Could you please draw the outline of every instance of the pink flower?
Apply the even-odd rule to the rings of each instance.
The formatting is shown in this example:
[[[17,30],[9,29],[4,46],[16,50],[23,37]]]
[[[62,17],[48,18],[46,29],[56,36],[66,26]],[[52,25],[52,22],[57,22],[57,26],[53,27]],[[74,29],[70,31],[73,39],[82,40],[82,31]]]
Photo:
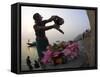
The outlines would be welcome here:
[[[67,56],[71,54],[70,48],[69,50],[67,47],[61,52],[63,52],[65,56]]]
[[[65,56],[69,56],[69,57],[73,58],[77,56],[79,51],[78,43],[74,42],[70,42],[72,43],[68,43],[68,44],[64,50],[61,52],[63,52]]]
[[[62,53],[58,51],[56,51],[53,53],[53,57],[56,57],[60,55]]]
[[[44,54],[44,55],[42,59],[41,58],[41,62],[43,62],[45,64],[49,63],[51,60],[52,55],[52,51],[48,50],[42,53]]]

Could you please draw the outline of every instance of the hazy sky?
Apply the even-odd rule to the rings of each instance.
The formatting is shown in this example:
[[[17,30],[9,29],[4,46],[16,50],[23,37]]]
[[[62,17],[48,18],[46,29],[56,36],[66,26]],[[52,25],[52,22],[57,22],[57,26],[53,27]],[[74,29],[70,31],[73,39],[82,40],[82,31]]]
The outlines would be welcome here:
[[[22,24],[21,22],[22,28],[22,39],[23,41],[27,41],[29,38],[31,41],[35,41],[35,33],[33,27],[34,23],[33,16],[35,13],[38,13],[42,15],[43,19],[47,19],[51,17],[53,15],[57,15],[63,18],[64,19],[64,23],[61,27],[61,28],[64,32],[64,35],[59,32],[58,31],[54,29],[46,31],[46,34],[50,42],[50,43],[54,42],[58,40],[62,41],[66,41],[74,39],[76,36],[82,33],[87,29],[90,29],[90,26],[87,14],[85,10],[69,9],[63,9],[53,8],[37,7],[30,7],[22,6],[21,10],[22,12],[21,11],[22,18],[21,16],[22,20],[21,18]],[[46,26],[48,26],[52,24],[53,24],[53,22],[51,23],[46,24]]]

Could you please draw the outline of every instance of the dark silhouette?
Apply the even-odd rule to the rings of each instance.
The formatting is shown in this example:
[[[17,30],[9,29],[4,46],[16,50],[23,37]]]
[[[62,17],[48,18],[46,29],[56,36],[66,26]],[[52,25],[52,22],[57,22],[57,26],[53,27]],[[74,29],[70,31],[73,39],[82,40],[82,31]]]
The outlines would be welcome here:
[[[39,61],[41,65],[42,69],[45,69],[45,65],[41,62],[41,58],[43,57],[43,51],[46,51],[46,49],[49,44],[48,38],[46,37],[46,33],[45,32],[52,29],[56,29],[57,30],[63,34],[65,33],[60,29],[60,24],[61,26],[64,22],[65,21],[61,18],[57,16],[50,16],[52,17],[47,20],[42,20],[43,17],[38,13],[36,13],[33,15],[33,19],[35,20],[35,23],[33,27],[35,31],[36,39],[36,44],[37,50],[39,57]],[[47,23],[52,21],[54,21],[54,24],[49,26],[45,26],[46,24]],[[36,63],[37,65],[37,62]]]
[[[30,71],[34,70],[33,69],[33,66],[31,65],[31,61],[29,56],[27,56],[26,60],[27,66],[28,66]]]
[[[39,62],[35,60],[34,62],[34,66],[35,68],[39,68],[40,66],[39,67]]]
[[[46,26],[45,27],[46,23],[53,21],[53,19],[56,17],[52,16],[50,19],[46,20],[42,20],[42,16],[38,13],[36,13],[33,15],[33,19],[35,20],[35,25],[33,27],[35,31],[36,39],[36,44],[39,57],[41,60],[41,58],[43,55],[43,51],[45,51],[47,46],[49,45],[49,42],[47,37],[46,36],[45,31],[55,28],[59,28],[60,27],[56,24],[50,26]]]

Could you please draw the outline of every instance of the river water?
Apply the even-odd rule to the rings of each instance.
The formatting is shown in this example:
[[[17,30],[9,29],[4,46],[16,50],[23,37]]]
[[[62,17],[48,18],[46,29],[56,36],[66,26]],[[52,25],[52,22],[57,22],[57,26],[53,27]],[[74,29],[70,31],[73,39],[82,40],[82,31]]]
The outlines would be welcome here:
[[[22,71],[29,70],[28,65],[27,67],[26,60],[27,56],[30,56],[30,59],[32,63],[33,68],[34,66],[34,60],[37,60],[38,58],[37,48],[35,47],[28,47],[27,42],[27,40],[22,40],[21,51],[21,69]]]

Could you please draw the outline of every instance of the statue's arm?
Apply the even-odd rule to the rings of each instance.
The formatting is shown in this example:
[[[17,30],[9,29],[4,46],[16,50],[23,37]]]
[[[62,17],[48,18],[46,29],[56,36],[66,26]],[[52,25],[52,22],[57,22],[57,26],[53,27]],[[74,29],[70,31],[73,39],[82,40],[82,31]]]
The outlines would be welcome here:
[[[35,24],[34,29],[37,30],[46,30],[44,31],[49,30],[54,28],[58,25],[55,24],[54,25],[46,26],[36,26]]]
[[[45,24],[54,20],[55,17],[54,16],[50,16],[52,17],[48,19],[43,21]]]

